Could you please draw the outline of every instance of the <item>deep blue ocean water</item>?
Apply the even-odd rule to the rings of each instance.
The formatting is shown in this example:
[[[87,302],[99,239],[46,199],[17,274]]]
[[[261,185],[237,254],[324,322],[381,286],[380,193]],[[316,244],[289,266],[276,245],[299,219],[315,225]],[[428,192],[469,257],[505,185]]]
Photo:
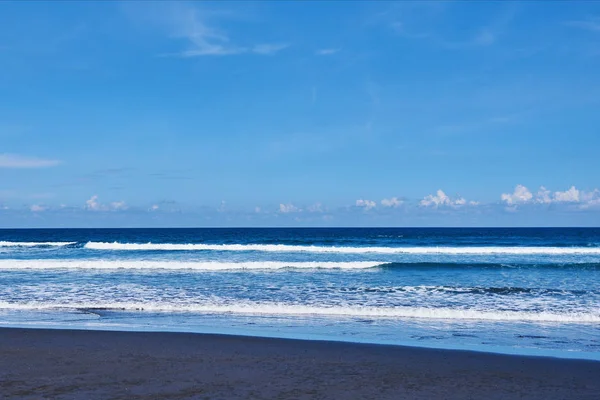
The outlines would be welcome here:
[[[600,228],[480,229],[388,228],[272,229],[96,229],[0,230],[0,326],[206,332],[383,343],[600,359]]]

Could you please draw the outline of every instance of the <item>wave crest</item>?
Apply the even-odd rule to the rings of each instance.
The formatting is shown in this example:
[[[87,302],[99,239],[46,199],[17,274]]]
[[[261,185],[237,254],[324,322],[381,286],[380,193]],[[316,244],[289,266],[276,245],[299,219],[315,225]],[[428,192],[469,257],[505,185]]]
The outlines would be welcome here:
[[[18,242],[4,241],[0,241],[0,247],[61,247],[76,244],[78,242]]]
[[[254,262],[223,262],[165,261],[125,260],[58,260],[0,260],[0,270],[12,270],[33,269],[38,270],[61,269],[120,270],[193,270],[206,271],[249,270],[277,270],[289,268],[298,269],[366,269],[384,264],[380,262],[361,261],[357,262],[278,262],[274,261]]]
[[[429,254],[460,255],[594,255],[600,255],[600,247],[477,247],[352,247],[270,244],[199,244],[149,243],[89,242],[84,245],[85,249],[100,250],[139,251],[249,251],[272,252],[299,252],[322,253],[359,254],[375,253],[380,254]]]
[[[402,319],[406,318],[463,321],[531,322],[562,323],[600,323],[600,314],[587,312],[570,313],[516,311],[483,311],[467,309],[407,307],[316,306],[276,303],[201,304],[136,303],[117,302],[113,303],[80,303],[65,304],[59,303],[52,304],[44,303],[18,303],[0,302],[0,309],[11,310],[58,310],[62,309],[87,311],[92,310],[143,312],[185,312],[215,314],[229,313],[233,314],[299,316],[349,317],[394,318]]]

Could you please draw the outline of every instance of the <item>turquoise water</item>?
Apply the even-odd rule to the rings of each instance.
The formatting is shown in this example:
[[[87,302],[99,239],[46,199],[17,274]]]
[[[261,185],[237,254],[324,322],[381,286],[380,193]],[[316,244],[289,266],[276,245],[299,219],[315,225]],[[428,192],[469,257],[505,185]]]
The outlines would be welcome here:
[[[187,331],[371,342],[600,359],[600,229],[557,228],[553,229],[344,229],[230,229],[0,230],[0,326],[29,326],[59,328]]]

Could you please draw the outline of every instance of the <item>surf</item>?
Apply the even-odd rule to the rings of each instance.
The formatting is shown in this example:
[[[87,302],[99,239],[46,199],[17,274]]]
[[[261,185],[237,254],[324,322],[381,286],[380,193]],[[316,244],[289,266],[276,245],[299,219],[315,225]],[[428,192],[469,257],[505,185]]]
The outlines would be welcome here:
[[[511,322],[566,323],[588,324],[600,322],[600,314],[591,312],[563,313],[544,311],[539,312],[523,311],[480,310],[448,308],[402,307],[319,306],[277,303],[264,303],[252,302],[225,304],[212,303],[208,302],[203,304],[184,304],[152,302],[115,302],[79,303],[75,301],[71,303],[56,303],[40,302],[16,303],[0,302],[0,309],[7,310],[78,310],[84,312],[91,310],[98,310],[120,312],[171,312],[207,314],[234,314],[257,315],[290,316],[354,317],[433,320]]]
[[[109,242],[88,242],[84,245],[85,249],[95,250],[122,251],[210,251],[263,252],[314,253],[361,254],[377,254],[458,255],[600,255],[600,247],[501,247],[497,246],[479,247],[452,247],[446,246],[432,247],[356,247],[301,245],[269,244],[215,244],[193,243],[182,244],[172,243],[131,243]]]
[[[0,247],[62,247],[76,244],[78,242],[18,242],[4,241],[0,241]]]
[[[197,261],[161,261],[139,260],[66,260],[62,259],[48,260],[41,259],[39,260],[0,260],[0,270],[55,270],[59,269],[72,270],[133,270],[156,271],[164,270],[219,271],[262,270],[272,270],[295,269],[303,270],[322,269],[333,269],[354,270],[369,269],[385,263],[374,261],[340,262],[283,262],[273,261],[239,262]]]

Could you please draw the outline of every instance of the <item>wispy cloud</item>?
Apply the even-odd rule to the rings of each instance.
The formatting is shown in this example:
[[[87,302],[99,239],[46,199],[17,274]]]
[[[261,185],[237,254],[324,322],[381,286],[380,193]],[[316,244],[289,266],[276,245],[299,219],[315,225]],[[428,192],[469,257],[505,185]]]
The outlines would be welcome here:
[[[583,29],[589,31],[596,32],[600,32],[600,17],[594,17],[589,17],[584,20],[578,20],[566,21],[564,24],[568,26]]]
[[[249,50],[251,53],[263,55],[269,55],[274,54],[290,46],[288,45],[290,44],[261,44],[253,46],[250,50],[249,48]]]
[[[402,7],[393,7],[386,17],[389,27],[394,33],[403,38],[428,41],[433,45],[452,50],[485,47],[495,44],[506,32],[516,14],[518,7],[512,4],[505,5],[483,25],[478,21],[468,21],[466,26],[458,31],[454,29],[449,30],[447,26],[455,26],[455,24],[448,24],[449,20],[454,17],[453,10],[465,6],[459,2],[414,2]],[[418,3],[422,7],[416,7],[414,3]],[[427,7],[436,3],[436,7]]]
[[[205,8],[201,8],[193,4],[177,2],[169,5],[162,18],[161,24],[168,27],[170,36],[175,39],[184,40],[187,44],[187,49],[172,53],[162,54],[162,56],[197,57],[202,56],[222,56],[244,54],[272,55],[290,46],[286,43],[261,43],[241,45],[231,38],[229,33],[218,26],[216,13],[212,13]],[[223,18],[222,12],[218,17]]]
[[[262,55],[272,55],[290,46],[287,44],[260,44],[250,47],[231,47],[229,48],[221,46],[202,46],[175,54],[184,57],[190,57],[205,56],[209,55],[218,56],[231,55],[247,53]]]
[[[25,156],[13,154],[5,154],[0,154],[0,168],[43,168],[56,166],[62,163],[61,161],[53,159],[47,159],[35,157]]]
[[[337,53],[341,51],[341,48],[325,48],[323,49],[319,49],[314,53],[317,55],[323,56],[336,54]]]
[[[308,207],[307,206],[307,211],[313,213],[321,213],[326,211],[322,204],[320,203],[316,203],[312,205]]]
[[[34,205],[30,206],[30,211],[33,212],[37,213],[38,212],[43,212],[47,210],[47,207],[40,205]]]

